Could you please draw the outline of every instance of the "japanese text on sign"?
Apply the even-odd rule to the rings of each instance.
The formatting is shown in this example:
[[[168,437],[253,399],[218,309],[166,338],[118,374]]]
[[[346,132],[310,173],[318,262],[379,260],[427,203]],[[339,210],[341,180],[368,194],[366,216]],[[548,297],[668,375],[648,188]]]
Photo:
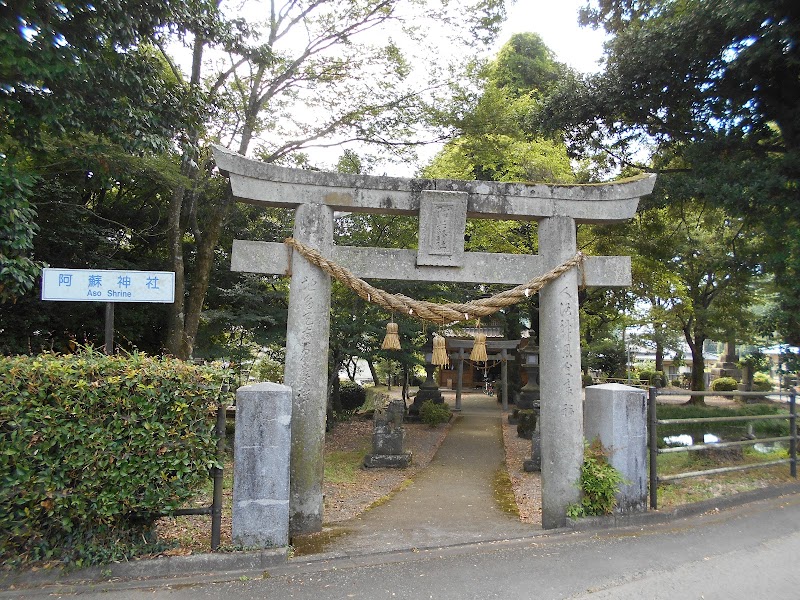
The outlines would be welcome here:
[[[61,301],[141,302],[174,303],[175,274],[171,272],[86,269],[70,269],[44,268],[42,278],[42,300]]]

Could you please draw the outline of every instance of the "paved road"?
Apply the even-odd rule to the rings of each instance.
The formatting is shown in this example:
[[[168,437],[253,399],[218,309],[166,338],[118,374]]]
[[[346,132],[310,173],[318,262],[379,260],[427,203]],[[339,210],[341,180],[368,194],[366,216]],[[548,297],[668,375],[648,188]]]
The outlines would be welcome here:
[[[333,598],[377,599],[420,598],[442,599],[533,598],[540,600],[572,598],[589,599],[647,599],[794,600],[800,596],[800,570],[796,569],[800,551],[800,494],[754,503],[657,526],[586,532],[539,533],[524,539],[457,546],[418,552],[397,552],[329,560],[304,561],[295,559],[288,565],[271,569],[266,578],[258,572],[226,577],[232,581],[212,583],[199,578],[174,582],[109,584],[81,590],[83,599],[114,600],[120,599],[211,600],[290,598],[317,600]],[[26,595],[68,596],[63,589],[50,588]],[[0,597],[15,595],[6,591]]]

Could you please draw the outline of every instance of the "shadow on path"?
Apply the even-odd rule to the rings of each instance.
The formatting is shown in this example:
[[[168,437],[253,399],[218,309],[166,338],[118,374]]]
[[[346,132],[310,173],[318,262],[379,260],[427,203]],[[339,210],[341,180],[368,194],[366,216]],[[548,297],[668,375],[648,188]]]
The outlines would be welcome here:
[[[505,468],[501,426],[501,411],[494,398],[480,393],[463,396],[461,413],[457,413],[451,429],[431,463],[407,487],[396,493],[385,503],[366,512],[351,521],[336,524],[346,532],[325,546],[324,551],[336,555],[350,555],[417,548],[427,548],[522,537],[541,528],[520,522],[517,516],[500,510],[494,496],[495,479],[499,470]]]

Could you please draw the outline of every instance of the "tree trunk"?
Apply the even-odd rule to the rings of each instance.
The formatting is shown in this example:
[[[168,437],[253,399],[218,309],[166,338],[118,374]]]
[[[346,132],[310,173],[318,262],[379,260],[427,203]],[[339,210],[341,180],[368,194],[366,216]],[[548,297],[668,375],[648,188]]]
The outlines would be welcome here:
[[[345,365],[348,377],[351,382],[355,382],[355,378],[357,370],[357,359],[351,356],[347,361]]]
[[[660,340],[656,340],[655,359],[655,370],[664,373],[664,348],[663,344]]]
[[[179,185],[173,192],[169,207],[168,220],[168,243],[171,267],[175,274],[175,300],[170,309],[166,349],[168,353],[183,360],[190,358],[197,327],[195,325],[191,340],[187,340],[186,297],[186,278],[183,248],[183,225],[182,218],[184,201],[187,193],[187,186]],[[193,129],[187,132],[187,142],[182,155],[181,174],[189,179],[189,184],[193,186],[199,174],[197,167],[192,165],[197,157],[189,154],[194,154],[199,142],[199,130]],[[198,34],[194,42],[192,64],[192,71],[190,77],[190,89],[195,91],[200,81],[203,53],[206,40]]]
[[[192,354],[195,340],[198,330],[203,305],[209,285],[210,277],[213,267],[215,250],[233,199],[229,188],[222,199],[213,212],[203,237],[197,241],[194,275],[187,299],[183,341],[180,358],[190,358]]]
[[[175,273],[175,294],[174,301],[170,308],[168,330],[166,342],[166,351],[170,354],[179,358],[186,359],[180,355],[184,337],[185,285],[185,277],[182,235],[181,217],[183,201],[186,189],[182,186],[178,186],[173,192],[169,207],[168,220],[168,242],[171,268]]]
[[[371,358],[367,358],[366,361],[372,377],[374,385],[379,385],[380,383],[376,369],[373,362]]]
[[[338,376],[333,378],[332,383],[332,387],[329,392],[326,414],[326,431],[330,430],[335,422],[335,412],[341,409],[340,398],[340,382]]]
[[[686,339],[691,351],[692,358],[691,381],[690,389],[694,391],[705,391],[705,380],[704,376],[705,372],[703,349],[705,338],[701,336],[696,336],[692,337],[688,331],[684,330]],[[698,396],[694,395],[690,397],[689,404],[698,405],[705,405],[703,396]]]

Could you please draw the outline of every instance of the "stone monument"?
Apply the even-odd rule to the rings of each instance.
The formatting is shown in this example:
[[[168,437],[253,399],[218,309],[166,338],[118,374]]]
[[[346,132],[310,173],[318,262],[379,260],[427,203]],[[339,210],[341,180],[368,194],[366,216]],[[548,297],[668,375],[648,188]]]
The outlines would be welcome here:
[[[517,285],[543,274],[577,256],[576,223],[618,223],[634,216],[640,197],[651,192],[656,178],[651,174],[620,182],[597,185],[554,185],[469,181],[410,179],[327,173],[285,168],[248,159],[219,146],[213,149],[218,168],[229,177],[235,199],[265,206],[295,207],[294,238],[363,279],[387,279]],[[232,270],[291,275],[284,383],[292,389],[290,528],[294,535],[322,530],[322,494],[328,341],[330,322],[330,277],[284,244],[234,240],[232,254]],[[584,258],[580,269],[571,269],[543,288],[540,294],[540,359],[543,528],[563,527],[568,505],[578,500],[578,480],[583,457],[583,431],[577,286],[630,286],[630,257],[593,256]],[[340,211],[419,216],[419,250],[344,247],[333,245],[333,211]],[[464,252],[463,235],[466,218],[538,221],[540,255],[520,255]]]
[[[711,370],[711,374],[713,378],[729,377],[738,381],[742,381],[742,371],[738,366],[738,358],[736,351],[735,339],[731,339],[724,344],[723,354]]]
[[[365,456],[364,466],[368,468],[384,467],[393,468],[405,468],[411,464],[412,452],[404,450],[404,428],[403,423],[405,408],[402,400],[390,400],[386,397],[383,406],[377,408],[374,415],[373,444],[372,453]]]

